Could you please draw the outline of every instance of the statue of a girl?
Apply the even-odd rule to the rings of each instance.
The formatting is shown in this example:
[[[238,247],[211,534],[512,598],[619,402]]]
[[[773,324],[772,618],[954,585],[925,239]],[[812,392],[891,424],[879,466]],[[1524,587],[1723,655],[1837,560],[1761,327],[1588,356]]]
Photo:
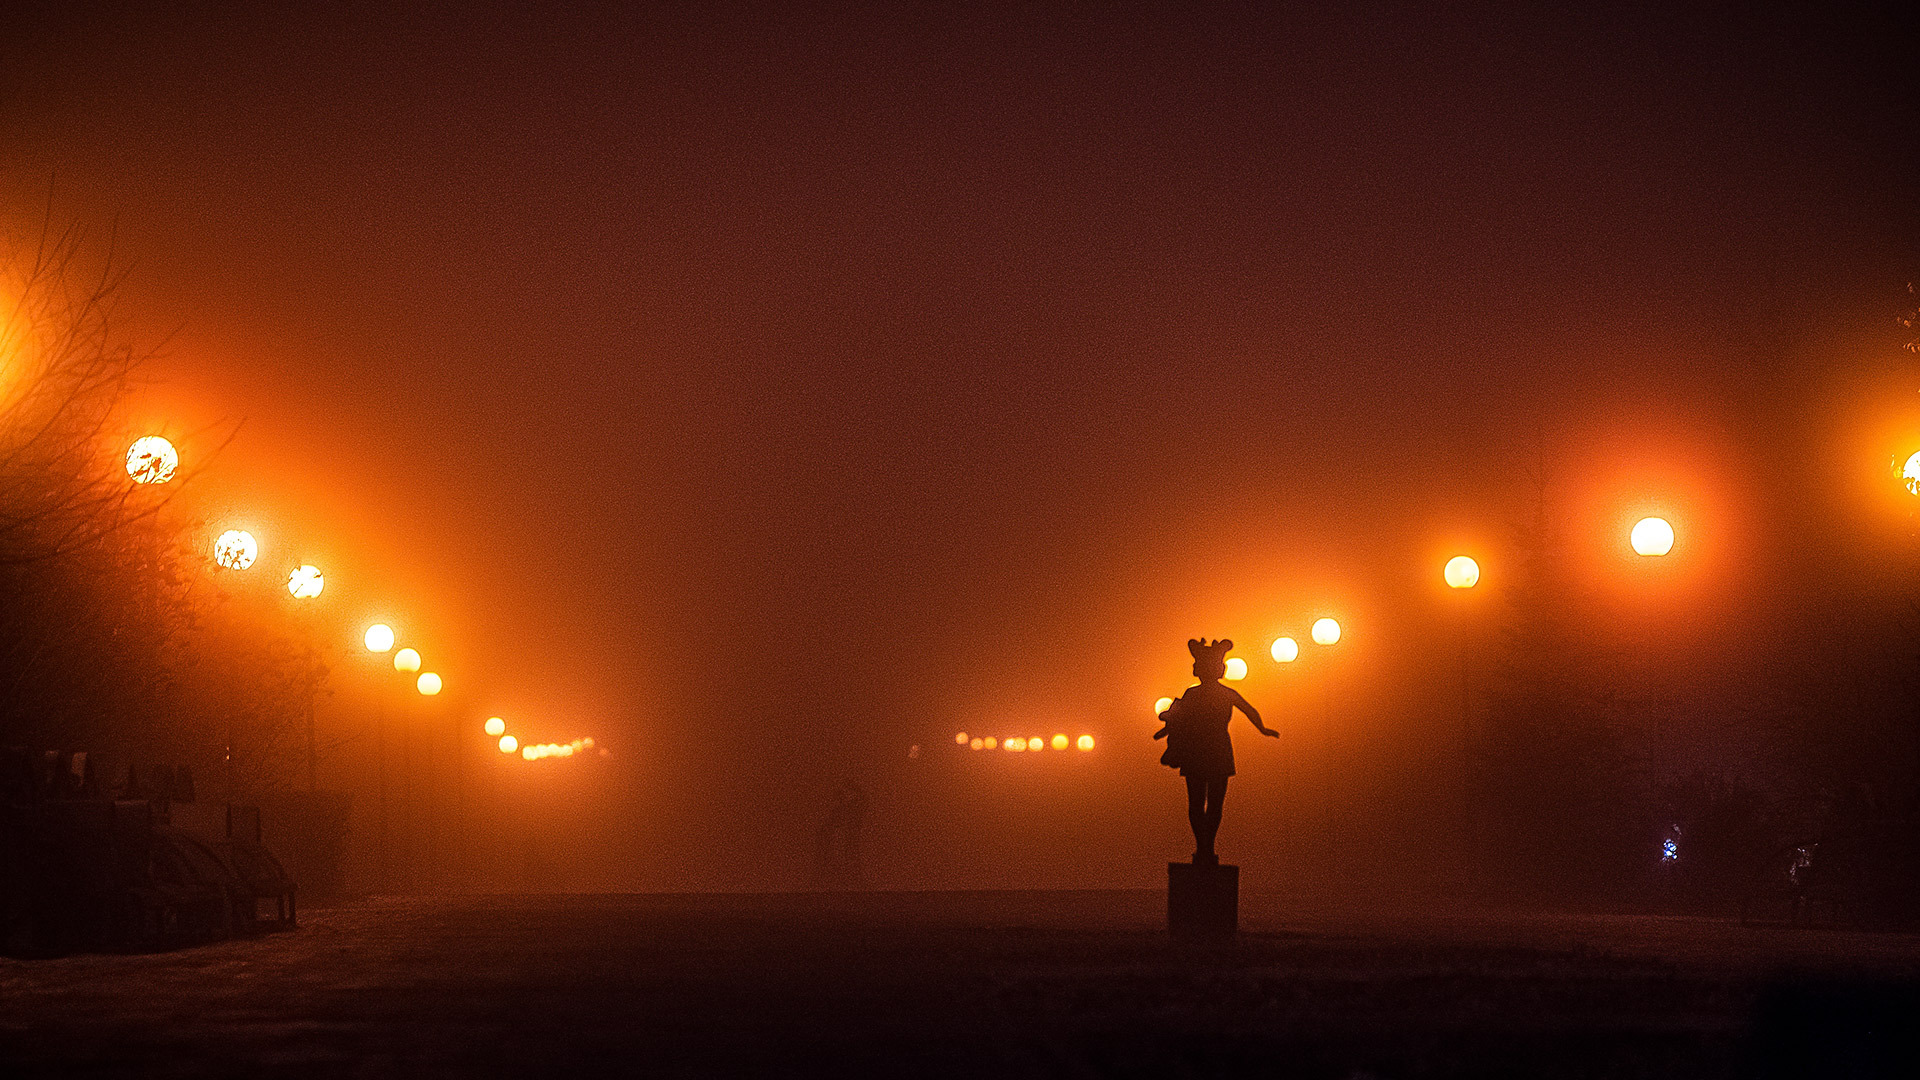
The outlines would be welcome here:
[[[1264,726],[1258,713],[1238,692],[1220,682],[1226,673],[1226,656],[1233,646],[1232,641],[1196,639],[1187,643],[1194,660],[1192,672],[1200,682],[1188,690],[1164,712],[1165,726],[1154,738],[1165,737],[1169,746],[1161,761],[1179,768],[1187,787],[1189,820],[1196,841],[1195,864],[1218,864],[1214,843],[1219,827],[1228,778],[1236,774],[1228,727],[1234,708],[1241,710],[1263,736],[1278,737],[1278,733]]]

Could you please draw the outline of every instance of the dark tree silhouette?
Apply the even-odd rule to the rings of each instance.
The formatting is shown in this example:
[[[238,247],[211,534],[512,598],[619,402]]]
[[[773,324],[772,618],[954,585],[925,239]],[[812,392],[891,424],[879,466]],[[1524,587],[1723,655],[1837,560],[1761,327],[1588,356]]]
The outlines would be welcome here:
[[[193,470],[164,485],[134,485],[122,465],[127,446],[118,413],[146,357],[115,333],[114,302],[124,279],[106,256],[103,269],[87,271],[81,231],[44,229],[36,242],[12,247],[0,267],[0,480],[0,744],[88,750],[121,762],[162,760],[190,765],[211,780],[230,779],[244,790],[286,784],[299,770],[293,729],[303,722],[325,673],[293,622],[256,617],[215,582],[197,523],[181,520],[171,499]]]
[[[1514,530],[1515,562],[1493,681],[1475,740],[1472,810],[1475,864],[1489,885],[1537,896],[1574,897],[1617,891],[1631,878],[1645,810],[1638,777],[1630,764],[1619,729],[1623,701],[1616,681],[1619,664],[1591,631],[1593,606],[1572,575],[1563,536],[1552,510],[1550,474],[1543,468],[1534,475],[1535,491],[1529,515]]]

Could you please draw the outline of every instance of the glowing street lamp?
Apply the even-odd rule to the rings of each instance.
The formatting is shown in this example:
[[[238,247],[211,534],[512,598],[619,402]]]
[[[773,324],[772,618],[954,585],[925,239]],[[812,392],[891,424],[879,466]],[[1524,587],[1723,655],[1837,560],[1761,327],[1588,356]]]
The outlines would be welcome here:
[[[1331,618],[1322,618],[1313,623],[1311,630],[1312,640],[1318,645],[1329,646],[1339,642],[1341,635],[1341,628],[1337,621]]]
[[[1094,749],[1096,743],[1092,735],[1080,735],[1076,741],[1076,746],[1079,751],[1090,751]]]
[[[1462,706],[1461,741],[1463,759],[1471,760],[1472,730],[1470,647],[1466,622],[1467,612],[1466,599],[1468,592],[1476,586],[1480,577],[1480,567],[1470,556],[1458,555],[1448,560],[1443,569],[1443,577],[1450,589],[1461,598],[1459,634]],[[1463,767],[1461,777],[1467,776],[1467,770]],[[1471,799],[1470,790],[1466,798]]]
[[[418,692],[424,696],[433,696],[439,694],[443,687],[443,681],[439,675],[433,672],[424,672],[419,675],[416,681]]]
[[[1920,495],[1920,451],[1917,451],[1907,459],[1901,474],[1904,486],[1910,494]]]
[[[324,577],[317,568],[309,564],[303,564],[290,573],[287,587],[291,595],[296,598],[314,598],[320,595],[324,587]]]
[[[367,629],[364,636],[364,642],[367,649],[375,653],[384,653],[389,651],[395,646],[395,634],[392,628],[385,624],[374,624]]]
[[[214,561],[219,567],[235,570],[244,570],[253,565],[257,557],[258,547],[255,538],[248,532],[241,530],[228,530],[219,536],[214,545]]]
[[[1300,650],[1298,642],[1294,638],[1282,636],[1273,642],[1270,651],[1272,658],[1276,661],[1282,663],[1291,663],[1298,659]]]
[[[1155,712],[1157,716],[1163,714],[1174,704],[1174,699],[1170,697],[1161,697],[1155,701]]]
[[[500,717],[492,717],[485,720],[484,731],[488,736],[497,737],[505,734],[505,720]]]
[[[1245,679],[1248,673],[1248,665],[1244,659],[1237,657],[1229,657],[1226,661],[1226,668],[1225,679],[1231,681],[1237,681]]]
[[[1447,585],[1456,590],[1470,589],[1476,585],[1480,576],[1480,569],[1476,561],[1464,554],[1452,558],[1445,564],[1443,575]]]
[[[518,750],[519,746],[518,740],[515,736],[508,734],[500,737],[497,745],[500,751],[504,754],[510,755],[514,753]]]
[[[1635,524],[1630,533],[1630,543],[1636,553],[1643,556],[1664,556],[1670,552],[1674,544],[1674,531],[1670,523],[1660,517],[1647,517]]]
[[[406,673],[414,673],[420,670],[422,663],[421,654],[416,650],[410,647],[400,649],[393,657],[393,667],[397,672]]]
[[[134,482],[141,484],[155,484],[166,483],[174,476],[178,463],[177,451],[168,440],[159,436],[145,436],[134,441],[128,451],[125,462],[126,470]]]

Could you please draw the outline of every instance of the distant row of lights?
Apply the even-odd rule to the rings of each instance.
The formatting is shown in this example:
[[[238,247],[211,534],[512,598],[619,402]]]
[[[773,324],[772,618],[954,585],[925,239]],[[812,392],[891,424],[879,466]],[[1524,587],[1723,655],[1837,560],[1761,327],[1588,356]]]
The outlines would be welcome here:
[[[594,748],[596,744],[591,737],[576,739],[569,743],[552,743],[521,745],[516,736],[507,732],[504,718],[496,716],[486,719],[483,729],[488,736],[498,738],[497,746],[501,753],[510,755],[517,752],[526,760],[531,761],[554,757],[570,757]],[[608,752],[602,749],[599,753],[604,757]]]
[[[178,470],[179,454],[170,441],[160,436],[146,436],[133,441],[126,458],[126,469],[133,482],[145,485],[169,483]],[[521,746],[517,737],[507,732],[504,718],[491,716],[484,723],[485,734],[498,738],[497,748],[504,754],[520,753],[525,760],[572,756],[595,747],[592,738],[577,739],[569,743],[550,743]],[[221,568],[246,571],[256,563],[260,549],[256,538],[249,532],[237,529],[224,531],[213,544],[213,561]],[[391,661],[396,672],[416,675],[415,684],[420,695],[437,696],[444,689],[443,677],[432,671],[421,672],[422,658],[417,649],[409,647],[396,650]],[[324,575],[313,565],[303,564],[291,572],[287,587],[292,596],[306,600],[320,595],[324,588]],[[364,634],[365,647],[376,654],[392,651],[398,639],[392,626],[374,623]]]
[[[1338,621],[1330,617],[1321,617],[1310,626],[1309,638],[1317,645],[1330,646],[1340,642],[1343,631]],[[1272,642],[1269,652],[1275,662],[1286,664],[1294,663],[1301,654],[1300,642],[1289,636],[1280,636]],[[1229,681],[1243,681],[1249,674],[1249,667],[1245,658],[1229,656],[1225,661],[1225,679]],[[1478,566],[1471,560],[1463,556],[1449,562],[1447,569],[1449,584],[1453,581],[1457,570],[1464,574],[1456,565],[1463,561],[1471,567],[1471,581],[1478,581]],[[1163,713],[1175,702],[1173,697],[1161,697],[1155,703],[1155,715]]]
[[[417,674],[416,689],[424,696],[437,696],[444,689],[444,681],[440,675],[430,671],[422,672],[422,657],[418,650],[406,646],[394,652],[392,664],[396,672],[404,674]],[[394,649],[397,639],[393,628],[385,624],[374,624],[366,630],[363,640],[366,647],[372,653],[385,653]]]
[[[974,737],[963,731],[955,735],[955,744],[974,750],[987,750],[1002,749],[1013,752],[1040,751],[1049,749],[1064,751],[1070,747],[1083,751],[1092,751],[1095,747],[1095,738],[1089,734],[1083,734],[1074,739],[1063,733],[1055,734],[1049,741],[1046,737],[1036,736],[1030,738],[1012,737],[1002,740],[992,736]]]
[[[1659,557],[1668,554],[1674,547],[1675,535],[1672,525],[1661,517],[1647,517],[1636,522],[1629,534],[1629,543],[1636,554],[1647,557]],[[1455,590],[1473,589],[1481,579],[1481,569],[1475,558],[1457,554],[1444,564],[1442,575],[1446,585]],[[1324,616],[1311,625],[1310,638],[1317,645],[1330,646],[1341,641],[1342,629],[1337,620]],[[1302,652],[1299,643],[1291,636],[1281,636],[1272,641],[1269,652],[1276,662],[1288,664],[1297,660]],[[1247,677],[1249,669],[1246,661],[1238,657],[1227,657],[1224,679],[1239,682]],[[1909,463],[1909,490],[1920,491],[1920,453],[1916,453]],[[1155,703],[1155,714],[1163,714],[1173,703],[1173,697],[1161,697]]]

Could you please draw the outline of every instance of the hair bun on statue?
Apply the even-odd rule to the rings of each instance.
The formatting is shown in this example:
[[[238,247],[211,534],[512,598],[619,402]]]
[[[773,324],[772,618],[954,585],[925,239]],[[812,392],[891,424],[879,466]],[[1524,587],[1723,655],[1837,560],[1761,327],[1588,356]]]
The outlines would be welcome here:
[[[1219,639],[1209,643],[1203,638],[1189,640],[1188,647],[1191,654],[1196,661],[1210,660],[1224,662],[1225,655],[1233,648],[1233,642],[1229,639]]]

